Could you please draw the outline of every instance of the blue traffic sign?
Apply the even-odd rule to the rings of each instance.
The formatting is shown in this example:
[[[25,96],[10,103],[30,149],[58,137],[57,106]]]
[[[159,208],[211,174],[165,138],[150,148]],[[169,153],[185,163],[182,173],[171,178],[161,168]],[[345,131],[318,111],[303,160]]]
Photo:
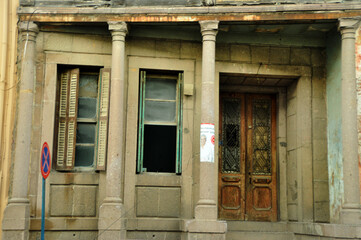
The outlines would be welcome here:
[[[41,153],[41,172],[44,179],[45,179],[49,176],[51,168],[51,164],[50,151],[49,147],[47,143],[48,142],[44,142]]]

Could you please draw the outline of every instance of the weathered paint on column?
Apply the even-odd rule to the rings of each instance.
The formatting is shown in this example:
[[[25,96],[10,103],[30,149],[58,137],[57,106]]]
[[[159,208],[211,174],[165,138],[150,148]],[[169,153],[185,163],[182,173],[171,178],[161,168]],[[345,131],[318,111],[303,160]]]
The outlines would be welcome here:
[[[16,131],[15,152],[11,197],[5,210],[3,225],[3,239],[27,239],[28,235],[30,220],[29,200],[27,196],[30,155],[30,149],[32,124],[33,99],[35,72],[35,57],[36,37],[38,33],[38,28],[36,24],[32,22],[22,22],[20,25],[21,36],[24,43],[23,50],[19,55],[22,57],[19,87]]]
[[[356,42],[355,46],[356,62],[356,72],[357,92],[357,100],[358,130],[358,150],[359,170],[359,175],[360,195],[360,202],[361,200],[361,26],[359,26],[356,32]]]
[[[203,35],[202,65],[202,83],[201,112],[201,124],[213,124],[214,128],[215,118],[215,44],[218,27],[218,21],[202,21],[200,22],[202,37]],[[217,185],[216,187],[217,171],[217,166],[214,162],[214,148],[213,151],[213,162],[200,162],[200,198],[197,204],[196,211],[196,219],[217,219],[216,197]]]
[[[99,220],[98,224],[99,232],[99,239],[103,240],[108,239],[125,239],[126,235],[124,218],[120,217],[124,214],[123,207],[123,202],[121,196],[122,187],[121,185],[123,160],[124,132],[124,102],[125,86],[124,82],[125,66],[125,37],[127,33],[127,24],[124,22],[109,22],[109,29],[112,35],[112,60],[110,102],[109,127],[108,138],[108,147],[106,177],[106,196],[103,203],[100,208],[99,213]]]
[[[360,20],[354,19],[341,19],[339,25],[342,36],[342,61],[341,65],[342,71],[342,123],[343,162],[344,186],[344,196],[340,219],[342,223],[361,223],[360,196],[358,162],[358,147],[357,124],[357,105],[355,65],[355,32]]]

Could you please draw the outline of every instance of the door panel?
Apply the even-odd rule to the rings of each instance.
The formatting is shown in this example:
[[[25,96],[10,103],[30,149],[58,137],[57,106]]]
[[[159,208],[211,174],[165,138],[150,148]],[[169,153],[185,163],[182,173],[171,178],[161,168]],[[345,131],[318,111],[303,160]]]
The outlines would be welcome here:
[[[244,136],[245,130],[244,126],[245,122],[244,113],[245,115],[245,104],[243,95],[229,94],[222,98],[221,97],[220,109],[222,113],[220,117],[220,147],[219,155],[221,159],[219,169],[219,211],[220,217],[226,219],[244,219],[245,209],[245,170],[243,166],[245,162],[245,140]]]
[[[220,158],[219,187],[219,217],[223,219],[260,221],[277,221],[277,194],[276,189],[277,185],[276,174],[276,147],[275,143],[276,117],[275,97],[272,95],[259,95],[229,94],[220,96],[220,149],[219,154]]]

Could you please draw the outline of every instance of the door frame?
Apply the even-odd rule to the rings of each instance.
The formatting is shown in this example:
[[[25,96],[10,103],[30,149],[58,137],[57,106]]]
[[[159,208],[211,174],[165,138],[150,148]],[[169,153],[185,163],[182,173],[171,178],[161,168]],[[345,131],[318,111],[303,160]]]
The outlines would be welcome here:
[[[276,122],[277,126],[276,135],[276,147],[277,145],[276,159],[278,167],[277,177],[278,181],[277,192],[278,206],[278,221],[287,221],[289,218],[288,213],[289,209],[297,208],[297,212],[303,212],[302,208],[305,202],[299,202],[303,199],[300,193],[297,203],[293,204],[288,203],[287,194],[287,164],[287,145],[286,141],[287,129],[287,87],[280,87],[238,86],[237,88],[231,87],[220,89],[220,74],[223,73],[244,74],[245,75],[254,74],[277,77],[285,77],[298,79],[296,82],[303,84],[310,82],[312,69],[306,66],[272,65],[261,65],[257,63],[251,64],[247,63],[227,62],[216,61],[215,68],[215,83],[217,87],[215,95],[215,115],[219,116],[219,101],[220,91],[225,92],[254,93],[267,94],[277,94],[276,101]],[[219,118],[217,116],[216,120],[216,126],[219,126]],[[219,129],[215,128],[216,136],[219,136]],[[218,148],[215,148],[215,154],[218,156]],[[312,201],[312,199],[306,198],[304,201]],[[305,115],[309,115],[310,108],[308,112],[307,110]],[[217,137],[215,144],[219,144]],[[303,177],[301,173],[297,178]],[[216,164],[219,165],[217,156]],[[303,86],[309,88],[312,86]],[[216,199],[218,199],[218,190],[217,195]],[[301,88],[297,85],[297,89]],[[300,111],[304,114],[306,112]],[[313,181],[311,179],[306,181]],[[312,205],[314,203],[308,203]],[[310,159],[312,160],[312,155]]]
[[[224,207],[218,206],[218,218],[223,219],[245,221],[267,221],[274,222],[278,220],[278,174],[276,138],[277,114],[276,94],[267,93],[263,94],[258,93],[220,92],[219,97],[220,101],[219,108],[219,124],[218,128],[219,132],[219,139],[222,139],[223,144],[220,144],[218,148],[218,205],[223,202],[223,192],[225,188],[236,192],[230,193],[234,195],[240,194],[239,199],[239,205],[232,207]],[[252,104],[254,99],[258,100],[265,99],[270,100],[270,115],[271,123],[270,128],[271,140],[270,145],[271,149],[270,156],[271,166],[271,171],[267,178],[270,182],[265,182],[265,176],[257,174],[250,176],[253,154],[253,134],[254,128],[252,127],[253,123],[253,109]],[[224,102],[234,101],[239,102],[239,135],[240,141],[238,146],[240,151],[239,157],[240,173],[226,173],[222,172],[222,157],[221,145],[225,144],[223,124],[224,114],[223,110]],[[249,206],[250,202],[252,202],[253,190],[257,188],[264,188],[271,189],[270,201],[271,207],[268,209],[259,209]],[[248,181],[252,179],[252,184]],[[235,200],[235,197],[230,199]]]

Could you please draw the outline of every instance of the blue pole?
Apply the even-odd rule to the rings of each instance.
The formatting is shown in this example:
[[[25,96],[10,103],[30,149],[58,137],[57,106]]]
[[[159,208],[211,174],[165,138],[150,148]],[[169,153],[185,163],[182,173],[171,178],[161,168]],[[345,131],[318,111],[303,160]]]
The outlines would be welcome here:
[[[46,239],[44,238],[45,228],[45,180],[46,182],[45,178],[42,178],[42,204],[41,221],[41,240],[42,240]]]

